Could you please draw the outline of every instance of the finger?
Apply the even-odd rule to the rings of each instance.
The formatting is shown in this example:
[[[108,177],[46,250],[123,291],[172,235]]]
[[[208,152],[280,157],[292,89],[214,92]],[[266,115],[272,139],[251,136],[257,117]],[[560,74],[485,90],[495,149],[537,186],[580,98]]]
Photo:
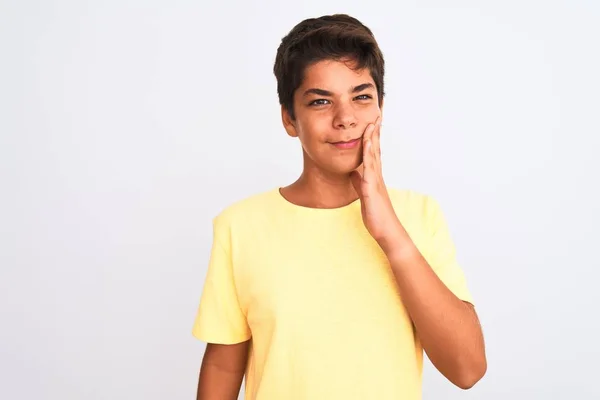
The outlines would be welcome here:
[[[362,145],[362,149],[363,165],[364,165],[369,156],[368,144],[371,140],[374,127],[373,124],[368,124],[363,134]]]
[[[363,159],[364,170],[363,173],[363,179],[367,182],[371,182],[374,177],[375,167],[375,163],[373,149],[373,143],[372,139],[368,139],[365,144]]]
[[[378,117],[378,118],[375,124],[375,127],[373,135],[373,148],[375,153],[378,159],[381,152],[380,147],[381,122],[381,117]]]
[[[381,170],[381,149],[380,145],[381,125],[381,117],[379,117],[376,122],[372,140],[373,142],[373,155],[375,166],[377,170]]]
[[[375,129],[375,124],[371,123],[366,126],[363,136],[363,141],[371,140]]]
[[[368,142],[372,144],[373,137],[373,134],[375,130],[375,125],[373,124],[369,124],[366,129],[364,134],[363,135],[363,146],[366,150]]]
[[[370,135],[369,139],[370,145],[369,144],[371,166],[374,167],[376,166],[378,160],[379,142],[379,123],[380,119],[378,118],[372,126],[370,130]]]

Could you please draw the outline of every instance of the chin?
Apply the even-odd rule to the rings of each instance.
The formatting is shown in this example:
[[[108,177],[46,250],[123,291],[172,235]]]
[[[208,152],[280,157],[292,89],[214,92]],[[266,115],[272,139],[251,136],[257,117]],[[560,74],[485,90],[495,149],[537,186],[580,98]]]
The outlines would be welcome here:
[[[350,174],[350,173],[358,168],[362,164],[361,160],[356,160],[352,162],[342,162],[331,165],[330,166],[330,171],[337,174],[344,175]]]

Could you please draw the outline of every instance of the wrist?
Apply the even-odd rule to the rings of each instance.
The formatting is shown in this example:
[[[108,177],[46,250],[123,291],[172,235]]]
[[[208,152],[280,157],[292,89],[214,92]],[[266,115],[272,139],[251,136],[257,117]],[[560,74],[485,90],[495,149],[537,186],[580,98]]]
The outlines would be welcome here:
[[[409,235],[399,221],[396,222],[390,230],[388,234],[385,235],[377,242],[389,260],[401,258],[410,257],[416,252],[416,247]]]

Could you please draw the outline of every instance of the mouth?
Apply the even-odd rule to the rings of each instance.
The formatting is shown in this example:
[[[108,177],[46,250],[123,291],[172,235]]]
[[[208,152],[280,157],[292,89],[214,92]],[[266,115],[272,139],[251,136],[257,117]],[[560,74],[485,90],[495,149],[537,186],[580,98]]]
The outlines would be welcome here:
[[[361,140],[361,138],[358,138],[347,141],[332,142],[331,144],[334,146],[339,149],[351,149],[356,147],[360,144]]]

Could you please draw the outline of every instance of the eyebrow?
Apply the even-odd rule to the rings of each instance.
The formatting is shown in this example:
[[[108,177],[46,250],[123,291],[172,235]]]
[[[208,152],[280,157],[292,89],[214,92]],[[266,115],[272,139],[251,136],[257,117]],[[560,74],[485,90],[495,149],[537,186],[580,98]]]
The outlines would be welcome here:
[[[303,96],[306,96],[310,94],[315,94],[321,96],[325,96],[329,97],[333,96],[333,93],[327,90],[316,88],[310,88],[304,92]],[[357,86],[356,86],[351,89],[351,93],[355,93],[363,91],[367,89],[373,89],[374,85],[371,83],[364,83]]]

